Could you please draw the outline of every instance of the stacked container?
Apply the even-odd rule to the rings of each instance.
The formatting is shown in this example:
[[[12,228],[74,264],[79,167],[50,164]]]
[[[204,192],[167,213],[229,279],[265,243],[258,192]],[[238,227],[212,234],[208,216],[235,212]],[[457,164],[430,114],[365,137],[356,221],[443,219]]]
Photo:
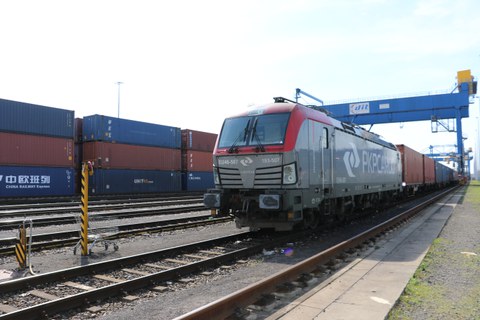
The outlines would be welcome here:
[[[66,110],[1,99],[0,100],[0,196],[7,197],[74,195],[74,112]]]
[[[181,135],[180,128],[110,117],[101,115],[92,115],[83,118],[83,161],[91,161],[94,166],[94,174],[90,178],[90,194],[137,193],[149,193],[172,192],[181,191]]]
[[[213,159],[212,155],[215,145],[217,137],[217,134],[185,129],[182,132],[182,178],[183,190],[188,191],[203,191],[214,187],[213,170]]]

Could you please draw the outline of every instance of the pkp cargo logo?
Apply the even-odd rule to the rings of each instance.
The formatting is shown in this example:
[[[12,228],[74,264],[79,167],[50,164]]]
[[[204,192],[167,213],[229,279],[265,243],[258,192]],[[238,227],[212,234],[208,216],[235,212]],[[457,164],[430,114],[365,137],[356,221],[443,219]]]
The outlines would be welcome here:
[[[249,157],[245,157],[245,159],[240,160],[240,163],[244,166],[246,166],[244,167],[248,166],[253,163],[253,160]]]
[[[350,143],[352,150],[350,151],[346,151],[343,158],[347,172],[348,176],[353,178],[356,177],[352,170],[354,168],[358,168],[360,164],[360,158],[356,147],[354,143]]]

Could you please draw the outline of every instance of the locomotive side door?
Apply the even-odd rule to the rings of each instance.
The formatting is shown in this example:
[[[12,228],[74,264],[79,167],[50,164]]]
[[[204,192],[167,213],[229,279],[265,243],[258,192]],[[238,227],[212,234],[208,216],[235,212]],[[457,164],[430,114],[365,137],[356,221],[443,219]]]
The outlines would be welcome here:
[[[326,126],[322,126],[319,144],[320,144],[321,162],[320,178],[322,187],[322,192],[325,198],[331,197],[333,192],[332,187],[333,178],[332,161],[332,155],[333,146],[332,144],[333,140],[331,137],[332,131],[330,127]]]

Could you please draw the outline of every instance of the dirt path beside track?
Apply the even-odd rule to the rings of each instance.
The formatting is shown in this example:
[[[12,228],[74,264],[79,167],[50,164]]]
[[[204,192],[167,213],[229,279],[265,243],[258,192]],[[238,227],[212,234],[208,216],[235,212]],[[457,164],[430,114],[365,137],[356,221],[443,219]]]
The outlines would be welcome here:
[[[386,319],[392,320],[401,319],[480,319],[480,181],[472,181],[466,190],[464,198],[457,206],[437,239],[435,240],[425,258],[410,281],[404,292]]]

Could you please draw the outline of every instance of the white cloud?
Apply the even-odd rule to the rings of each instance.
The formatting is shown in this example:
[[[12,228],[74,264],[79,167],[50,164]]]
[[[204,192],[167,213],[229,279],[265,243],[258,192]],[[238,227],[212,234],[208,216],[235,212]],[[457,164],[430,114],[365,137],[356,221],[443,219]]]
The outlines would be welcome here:
[[[418,91],[450,87],[457,70],[478,67],[479,39],[476,35],[478,2],[473,0],[449,3],[438,1],[363,0],[319,1],[242,1],[234,4],[219,0],[158,2],[144,0],[133,3],[129,1],[86,1],[76,4],[63,1],[18,1],[0,3],[0,39],[3,49],[0,55],[0,97],[75,110],[78,116],[98,113],[117,115],[117,81],[122,81],[121,115],[128,118],[201,130],[218,130],[224,117],[237,112],[248,104],[269,102],[273,96],[282,95],[293,98],[294,89],[299,87],[326,100]],[[443,8],[449,8],[449,14],[442,13]]]
[[[426,17],[424,16],[431,17],[444,18],[451,15],[451,9],[452,5],[453,5],[451,1],[439,0],[422,0],[417,3],[414,13],[416,15]]]

